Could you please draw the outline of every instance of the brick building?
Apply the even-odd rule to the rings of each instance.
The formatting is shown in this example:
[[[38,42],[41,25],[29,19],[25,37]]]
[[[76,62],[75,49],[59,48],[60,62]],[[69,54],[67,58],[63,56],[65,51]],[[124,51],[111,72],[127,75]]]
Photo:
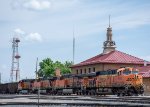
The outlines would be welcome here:
[[[143,80],[145,92],[146,95],[150,95],[150,66],[142,66],[144,67],[140,67],[136,68],[139,69],[140,73],[143,77]]]
[[[103,44],[104,46],[103,48],[103,52],[102,53],[98,55],[88,59],[78,64],[76,64],[71,67],[72,69],[72,73],[76,74],[91,73],[89,72],[104,71],[110,69],[117,69],[121,67],[140,67],[144,65],[145,61],[142,59],[138,58],[134,56],[132,56],[123,52],[119,51],[115,49],[116,47],[115,41],[112,40],[112,29],[109,24],[109,27],[107,29],[106,40]],[[148,65],[150,65],[150,62],[147,62]]]

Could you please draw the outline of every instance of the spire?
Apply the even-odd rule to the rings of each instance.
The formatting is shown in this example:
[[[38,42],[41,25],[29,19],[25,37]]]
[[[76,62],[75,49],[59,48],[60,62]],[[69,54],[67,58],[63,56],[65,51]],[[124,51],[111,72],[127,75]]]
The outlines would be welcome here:
[[[109,27],[107,28],[107,32],[106,36],[107,38],[103,45],[104,45],[103,49],[104,47],[103,54],[106,54],[110,52],[115,50],[116,46],[115,48],[115,41],[112,40],[112,29],[110,25],[110,14],[109,17]]]

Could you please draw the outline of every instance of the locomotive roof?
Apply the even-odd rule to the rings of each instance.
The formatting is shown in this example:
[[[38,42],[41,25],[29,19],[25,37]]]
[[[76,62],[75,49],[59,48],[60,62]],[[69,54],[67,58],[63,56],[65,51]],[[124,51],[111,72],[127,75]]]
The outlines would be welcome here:
[[[106,71],[100,71],[96,72],[96,75],[112,75],[117,73],[117,70],[108,70]]]
[[[1,83],[0,85],[4,85],[13,84],[18,84],[18,82],[10,82],[8,83]]]
[[[36,80],[34,79],[22,79],[24,80],[19,80],[23,82],[28,82]]]
[[[87,77],[91,77],[96,76],[96,72],[91,72],[93,73],[81,74],[75,75],[80,78]]]
[[[65,74],[63,75],[62,76],[62,77],[67,78],[73,77],[75,75],[71,74]]]
[[[117,70],[108,70],[106,71],[101,71],[93,72],[85,74],[77,74],[76,76],[80,78],[87,77],[92,77],[100,75],[112,75],[117,73]]]

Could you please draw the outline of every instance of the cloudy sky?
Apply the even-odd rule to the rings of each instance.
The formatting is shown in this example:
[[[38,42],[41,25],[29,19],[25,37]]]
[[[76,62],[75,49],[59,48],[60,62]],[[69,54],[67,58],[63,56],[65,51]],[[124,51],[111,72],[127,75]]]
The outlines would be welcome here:
[[[21,56],[20,63],[20,78],[35,78],[35,69],[36,57],[38,57],[40,61],[45,58],[49,57],[54,61],[58,60],[63,62],[67,60],[72,62],[72,47],[73,27],[76,41],[75,63],[79,63],[79,62],[96,55],[102,52],[103,43],[106,38],[106,29],[108,26],[108,16],[111,15],[111,25],[113,29],[113,40],[116,40],[117,50],[121,51],[140,58],[150,61],[150,48],[149,50],[150,42],[150,0],[0,0],[0,60],[0,71],[2,75],[2,82],[9,82],[10,78],[11,60],[12,50],[11,45],[12,37],[16,36],[20,38],[21,42],[19,44],[19,52]]]

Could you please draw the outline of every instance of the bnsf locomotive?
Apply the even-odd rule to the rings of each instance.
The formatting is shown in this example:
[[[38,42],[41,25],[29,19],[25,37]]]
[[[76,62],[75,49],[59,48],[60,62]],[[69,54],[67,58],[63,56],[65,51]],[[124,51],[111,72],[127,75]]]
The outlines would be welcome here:
[[[114,70],[100,71],[87,74],[72,74],[62,75],[58,75],[54,77],[50,77],[49,79],[30,79],[22,80],[18,82],[18,86],[15,92],[22,93],[37,93],[40,88],[40,93],[44,94],[59,95],[68,95],[72,94],[83,95],[105,95],[109,94],[121,96],[125,96],[127,95],[129,96],[143,94],[144,92],[143,85],[142,76],[138,74],[138,71],[134,69],[129,67],[124,67],[126,68],[121,68],[117,70]],[[0,92],[2,92],[1,89]]]

